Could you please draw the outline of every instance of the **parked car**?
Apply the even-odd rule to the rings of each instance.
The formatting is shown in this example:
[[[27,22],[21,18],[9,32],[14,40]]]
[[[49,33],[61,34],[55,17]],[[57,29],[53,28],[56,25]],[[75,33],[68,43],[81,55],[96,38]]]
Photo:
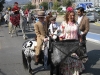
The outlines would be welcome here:
[[[100,8],[95,8],[95,11],[100,12]]]
[[[86,11],[87,12],[93,11],[91,12],[95,11],[95,8],[93,7],[89,8],[87,8]]]
[[[66,12],[66,8],[67,7],[63,6],[58,7],[62,9],[61,10],[60,12]]]
[[[100,14],[99,14],[96,12],[90,12],[86,13],[86,15],[89,19],[90,23],[92,21],[96,22],[96,21],[100,20]]]

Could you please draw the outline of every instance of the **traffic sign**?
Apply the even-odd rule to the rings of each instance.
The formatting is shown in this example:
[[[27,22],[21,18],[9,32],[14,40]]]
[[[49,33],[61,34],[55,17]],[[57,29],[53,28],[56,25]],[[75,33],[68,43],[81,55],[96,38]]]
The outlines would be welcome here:
[[[53,2],[49,2],[49,5],[48,3],[50,10],[52,6],[53,8]]]

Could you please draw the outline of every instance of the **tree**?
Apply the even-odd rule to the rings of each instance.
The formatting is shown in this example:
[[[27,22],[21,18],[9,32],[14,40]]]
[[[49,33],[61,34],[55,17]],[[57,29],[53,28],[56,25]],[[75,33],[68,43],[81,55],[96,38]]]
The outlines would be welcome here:
[[[40,4],[40,8],[43,7],[44,7],[45,10],[49,9],[48,8],[48,2],[43,2]]]
[[[55,1],[53,5],[53,9],[56,10],[57,10],[60,5],[58,1]]]
[[[27,4],[25,4],[27,5],[22,8],[25,9],[27,8],[30,9],[35,9],[36,7],[37,6],[33,6],[31,2]]]
[[[0,0],[0,11],[2,11],[4,7],[3,5],[5,2],[5,0]]]
[[[63,6],[66,6],[67,7],[72,5],[72,0],[63,0]]]

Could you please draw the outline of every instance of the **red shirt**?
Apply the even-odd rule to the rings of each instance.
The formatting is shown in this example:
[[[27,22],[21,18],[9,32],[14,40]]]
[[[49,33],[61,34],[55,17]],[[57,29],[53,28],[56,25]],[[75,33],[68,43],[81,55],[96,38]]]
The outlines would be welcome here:
[[[19,7],[18,6],[14,6],[12,9],[12,10],[15,14],[19,14]]]
[[[26,18],[28,16],[29,10],[27,9],[26,8],[25,13],[24,11]]]

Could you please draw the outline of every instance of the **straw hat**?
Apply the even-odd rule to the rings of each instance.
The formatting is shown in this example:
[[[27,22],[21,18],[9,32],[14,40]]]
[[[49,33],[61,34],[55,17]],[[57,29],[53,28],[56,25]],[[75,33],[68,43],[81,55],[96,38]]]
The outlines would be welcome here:
[[[37,16],[38,17],[45,17],[45,11],[38,11]]]
[[[12,8],[8,7],[8,11],[9,10]]]

